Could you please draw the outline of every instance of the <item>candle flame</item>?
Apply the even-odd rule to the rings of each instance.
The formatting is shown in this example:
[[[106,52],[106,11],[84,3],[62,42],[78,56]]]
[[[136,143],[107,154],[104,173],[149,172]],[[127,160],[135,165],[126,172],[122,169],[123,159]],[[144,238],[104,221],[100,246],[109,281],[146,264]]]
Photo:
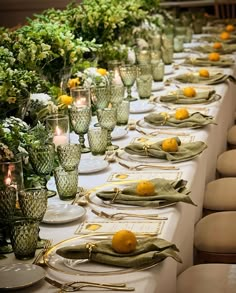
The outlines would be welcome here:
[[[5,180],[5,184],[8,185],[10,185],[12,181],[11,175],[11,171],[9,167],[8,170],[7,176]]]
[[[61,135],[62,131],[57,125],[55,129],[55,134],[57,135]]]

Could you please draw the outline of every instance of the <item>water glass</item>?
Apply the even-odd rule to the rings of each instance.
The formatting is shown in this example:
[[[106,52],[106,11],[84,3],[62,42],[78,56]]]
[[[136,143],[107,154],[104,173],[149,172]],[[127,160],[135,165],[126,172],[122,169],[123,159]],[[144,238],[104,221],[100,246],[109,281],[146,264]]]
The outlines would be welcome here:
[[[28,188],[26,189],[20,190],[18,195],[20,207],[24,216],[28,218],[36,219],[40,221],[43,219],[45,212],[46,212],[48,199],[47,194],[47,190],[42,188]]]
[[[56,147],[61,144],[65,144],[69,142],[69,117],[66,115],[59,114],[55,114],[47,117],[46,122],[46,127],[52,135],[53,137],[53,142]]]
[[[152,75],[141,75],[143,76],[139,76],[136,81],[138,94],[141,100],[142,99],[146,99],[150,98],[152,89],[152,82],[153,80]]]
[[[201,19],[195,19],[193,22],[193,30],[195,34],[201,34],[203,29],[203,20]]]
[[[166,48],[162,47],[162,59],[164,63],[165,64],[167,65],[172,64],[173,60],[173,54],[174,52],[173,47]]]
[[[96,109],[102,109],[108,107],[110,100],[110,90],[109,86],[95,86],[92,91],[92,101],[93,103],[96,107]]]
[[[182,52],[184,49],[184,41],[183,37],[179,36],[176,36],[174,39],[174,52]]]
[[[160,61],[161,59],[161,50],[152,50],[151,53],[151,62],[154,61]]]
[[[57,167],[54,171],[54,175],[57,191],[60,199],[63,200],[70,200],[74,198],[75,198],[77,192],[78,184],[78,169],[77,169],[70,171],[66,171],[61,167]]]
[[[22,260],[30,259],[34,257],[37,246],[39,234],[39,221],[23,218],[25,219],[14,220],[16,221],[11,222],[10,229],[10,237],[13,250],[14,253],[16,258]]]
[[[165,48],[169,48],[173,46],[173,43],[174,35],[164,35],[166,34],[162,35],[162,41],[161,52],[163,47]]]
[[[152,61],[152,76],[154,81],[162,81],[164,79],[165,67],[164,63],[161,61]]]
[[[146,63],[142,64],[139,64],[137,67],[138,71],[137,72],[137,76],[144,75],[150,75],[152,74],[151,63]]]
[[[132,90],[132,86],[134,85],[137,75],[137,69],[135,65],[129,64],[125,64],[127,65],[121,65],[119,68],[120,75],[123,83],[124,85],[127,89],[127,95],[126,100],[133,101],[137,99],[133,97],[132,96],[131,94]]]
[[[58,146],[57,151],[58,157],[60,164],[66,172],[67,171],[71,171],[78,167],[80,161],[81,155],[81,149],[80,144],[65,144],[67,145],[62,145]]]
[[[88,139],[90,148],[92,155],[101,155],[105,154],[107,146],[107,129],[99,127],[95,127],[97,128],[92,128],[88,130]]]
[[[185,37],[185,42],[187,43],[191,43],[192,41],[192,39],[193,31],[191,27],[187,27],[187,29]]]
[[[124,88],[123,84],[113,84],[110,89],[111,91],[111,96],[110,100],[111,104],[115,104],[116,105],[122,102],[122,101],[124,97],[125,91],[125,86]]]
[[[161,46],[161,36],[160,34],[156,34],[151,36],[150,37],[150,45],[151,49],[155,50],[159,50]]]
[[[150,51],[148,50],[140,50],[136,51],[136,60],[138,64],[143,64],[150,63],[151,57],[150,55]]]
[[[15,211],[16,205],[16,194],[17,192],[15,188],[10,186],[0,190],[0,218],[3,219],[9,219],[13,217]]]
[[[120,125],[126,125],[128,124],[130,109],[130,102],[128,101],[122,101],[122,103],[120,103],[117,107],[117,123],[115,124]]]

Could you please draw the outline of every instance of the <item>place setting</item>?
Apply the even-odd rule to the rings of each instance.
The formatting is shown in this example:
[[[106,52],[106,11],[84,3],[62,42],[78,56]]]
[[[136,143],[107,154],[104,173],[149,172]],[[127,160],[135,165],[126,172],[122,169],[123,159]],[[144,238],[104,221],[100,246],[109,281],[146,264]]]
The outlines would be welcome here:
[[[188,66],[212,66],[225,67],[229,67],[233,66],[235,62],[233,58],[226,56],[220,56],[220,54],[216,52],[213,52],[208,55],[204,55],[199,57],[187,57],[181,65]]]

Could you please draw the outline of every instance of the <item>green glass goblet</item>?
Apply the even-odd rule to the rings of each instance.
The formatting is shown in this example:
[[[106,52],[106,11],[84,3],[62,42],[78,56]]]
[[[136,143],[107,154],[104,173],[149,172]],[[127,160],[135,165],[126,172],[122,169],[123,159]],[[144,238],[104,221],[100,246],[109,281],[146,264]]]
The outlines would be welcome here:
[[[111,91],[111,96],[110,101],[112,105],[117,105],[121,103],[124,97],[125,91],[125,90],[124,86],[120,84],[121,85],[116,84],[118,85],[113,84],[110,89]]]
[[[95,86],[92,90],[92,95],[91,97],[92,101],[96,108],[96,110],[98,109],[102,109],[108,107],[110,100],[110,90],[109,86]]]
[[[81,156],[81,149],[80,144],[73,144],[69,143],[71,144],[59,145],[57,148],[57,153],[60,164],[66,172],[67,171],[71,171],[77,168],[79,164]]]
[[[97,116],[99,124],[102,128],[107,129],[107,150],[112,150],[117,149],[120,147],[112,144],[111,139],[112,141],[111,134],[111,133],[115,127],[117,122],[117,109],[115,108],[107,108],[103,109],[99,109],[97,112]]]
[[[130,101],[134,101],[138,99],[133,97],[132,98],[131,92],[133,84],[134,85],[137,75],[137,69],[135,65],[129,64],[131,65],[121,65],[119,68],[120,75],[123,83],[124,85],[127,89],[127,95],[126,100]]]
[[[55,149],[55,148],[53,144],[48,144],[35,148],[30,148],[29,151],[29,156],[30,162],[33,168],[38,175],[43,177],[44,183],[44,188],[48,189],[47,188],[46,185],[54,167]],[[56,192],[51,190],[47,190],[48,197],[56,196]]]
[[[85,140],[84,136],[88,131],[91,120],[92,113],[91,112],[91,108],[89,107],[77,108],[73,106],[69,109],[69,116],[72,127],[75,132],[75,133],[79,135],[79,141],[81,149],[81,153],[86,153],[90,152],[90,149],[89,148],[85,146]]]

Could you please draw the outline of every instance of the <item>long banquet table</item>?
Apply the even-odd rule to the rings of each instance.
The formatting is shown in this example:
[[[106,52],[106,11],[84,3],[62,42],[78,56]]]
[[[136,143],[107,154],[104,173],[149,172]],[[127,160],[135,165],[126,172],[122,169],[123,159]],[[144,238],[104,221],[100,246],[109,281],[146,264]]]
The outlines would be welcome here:
[[[214,86],[215,91],[222,96],[222,99],[211,104],[199,106],[207,108],[209,114],[215,117],[217,124],[198,129],[186,130],[189,134],[194,136],[196,140],[204,141],[208,147],[202,154],[193,160],[177,164],[180,170],[166,171],[155,169],[148,169],[141,171],[133,171],[131,172],[140,178],[146,176],[150,178],[161,176],[164,178],[172,174],[178,174],[189,183],[187,185],[191,192],[191,198],[198,206],[181,203],[176,204],[176,205],[158,210],[158,214],[167,216],[168,218],[159,237],[175,243],[179,249],[183,264],[178,264],[170,258],[168,258],[151,269],[119,275],[101,276],[74,276],[57,272],[48,268],[44,268],[49,276],[62,282],[83,279],[95,281],[117,282],[118,281],[126,282],[128,286],[135,286],[135,292],[140,293],[146,292],[151,293],[157,292],[166,293],[172,293],[176,292],[176,276],[185,269],[193,264],[193,245],[194,225],[201,217],[204,192],[206,183],[214,179],[217,156],[226,149],[226,135],[227,129],[234,123],[234,114],[236,103],[235,95],[236,85],[231,82],[226,83]],[[90,204],[86,208],[87,212],[84,218],[70,223],[65,224],[53,225],[41,224],[40,234],[42,238],[53,239],[54,244],[65,239],[76,236],[73,233],[83,220],[99,219],[90,211]],[[106,183],[112,174],[121,173],[130,174],[128,170],[115,162],[110,164],[107,168],[96,173],[79,176],[79,186],[89,189]],[[30,292],[59,292],[56,288],[42,280],[33,286],[24,290],[25,293]],[[127,145],[133,139],[143,135],[134,130],[130,130],[127,135],[115,141],[121,148]],[[1,260],[1,264],[19,263],[11,253],[5,260]],[[130,114],[130,119],[137,121],[143,117],[144,113],[138,114]],[[49,199],[49,205],[53,203],[63,203],[57,196]],[[167,111],[160,104],[156,104],[155,110],[162,111]],[[186,70],[180,66],[172,75]],[[91,154],[83,154],[81,159],[91,158]],[[224,72],[233,74],[233,68],[228,69],[224,69]],[[152,93],[156,96],[161,96],[162,90]],[[55,189],[53,178],[48,186]],[[156,136],[161,138],[170,136],[166,134],[160,134]],[[168,90],[177,88],[172,84]],[[145,210],[139,210],[138,213],[145,213]],[[74,133],[71,137],[77,139]],[[89,292],[95,292],[95,290],[89,290]],[[171,77],[166,75],[165,79]],[[150,209],[149,213],[155,211]]]

